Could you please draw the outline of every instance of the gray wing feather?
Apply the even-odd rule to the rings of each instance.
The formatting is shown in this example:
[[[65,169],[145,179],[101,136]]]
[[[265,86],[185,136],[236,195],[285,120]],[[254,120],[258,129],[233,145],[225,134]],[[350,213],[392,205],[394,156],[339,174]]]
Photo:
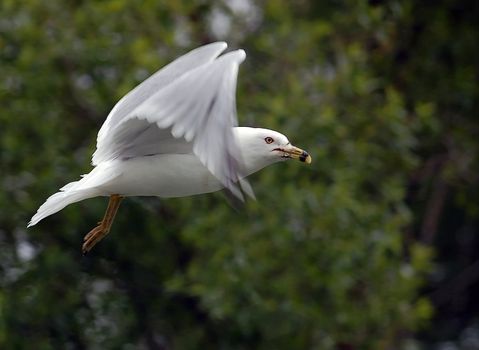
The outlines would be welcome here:
[[[202,65],[212,61],[222,52],[226,49],[227,44],[223,42],[216,42],[197,48],[178,58],[155,73],[132,90],[121,99],[113,108],[99,131],[97,138],[97,149],[93,155],[91,164],[96,165],[100,162],[111,158],[110,149],[107,147],[108,143],[108,133],[125,118],[137,107],[154,94],[171,83],[180,76]]]
[[[107,127],[97,151],[98,155],[96,159],[102,161],[107,159],[136,157],[150,154],[173,153],[194,153],[210,172],[228,189],[239,198],[243,199],[242,190],[249,195],[253,196],[251,188],[246,180],[242,180],[239,171],[240,154],[235,141],[232,128],[237,125],[235,96],[238,67],[245,57],[244,50],[237,50],[198,66],[181,75],[149,96],[119,120],[112,118],[116,123]],[[99,154],[101,146],[104,150]]]

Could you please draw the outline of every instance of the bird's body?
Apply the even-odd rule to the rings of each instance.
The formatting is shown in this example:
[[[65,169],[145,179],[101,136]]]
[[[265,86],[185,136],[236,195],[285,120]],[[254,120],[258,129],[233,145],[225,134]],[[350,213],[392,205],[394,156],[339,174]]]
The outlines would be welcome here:
[[[223,188],[223,186],[218,179],[213,176],[201,163],[195,155],[191,154],[168,154],[166,155],[156,155],[134,158],[122,161],[118,161],[113,164],[112,171],[119,174],[114,180],[104,184],[101,189],[106,195],[115,194],[119,194],[123,196],[154,196],[165,198],[183,197],[205,193],[215,192]],[[190,169],[195,169],[194,173]]]
[[[67,184],[60,191],[47,199],[30,221],[29,226],[75,202],[98,196],[111,196],[109,205],[103,221],[85,237],[84,252],[89,251],[109,230],[122,197],[134,196],[181,197],[212,192],[225,188],[241,199],[244,193],[254,195],[245,177],[273,163],[291,158],[297,158],[308,163],[312,160],[306,152],[291,145],[285,136],[272,130],[236,126],[235,100],[234,96],[238,67],[245,57],[244,51],[237,50],[216,58],[226,47],[226,43],[214,43],[199,48],[179,58],[150,77],[120,100],[112,110],[98,133],[97,148],[92,158],[93,170],[78,181]]]
[[[123,159],[117,159],[102,163],[95,168],[91,173],[84,176],[82,180],[74,184],[70,191],[84,190],[90,197],[101,196],[109,196],[113,194],[118,194],[124,197],[135,196],[154,196],[165,198],[184,197],[194,195],[214,192],[223,189],[224,185],[201,163],[197,156],[192,153],[184,153],[180,154],[155,154]],[[248,157],[240,157],[249,160],[240,164],[241,172],[245,177],[268,165],[268,162]],[[236,138],[240,154],[249,147],[241,141],[247,133],[254,130],[250,128],[236,127],[233,134]],[[279,161],[282,159],[272,159],[271,162]],[[93,190],[97,193],[92,196]]]

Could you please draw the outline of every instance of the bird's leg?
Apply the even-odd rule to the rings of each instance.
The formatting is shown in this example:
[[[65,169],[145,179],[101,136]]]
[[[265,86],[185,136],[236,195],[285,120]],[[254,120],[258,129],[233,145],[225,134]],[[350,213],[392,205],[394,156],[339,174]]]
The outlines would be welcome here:
[[[116,214],[121,202],[124,197],[116,194],[110,196],[108,206],[102,221],[99,222],[97,226],[90,231],[84,238],[84,242],[82,248],[82,253],[85,254],[89,252],[103,237],[107,235],[110,229]]]

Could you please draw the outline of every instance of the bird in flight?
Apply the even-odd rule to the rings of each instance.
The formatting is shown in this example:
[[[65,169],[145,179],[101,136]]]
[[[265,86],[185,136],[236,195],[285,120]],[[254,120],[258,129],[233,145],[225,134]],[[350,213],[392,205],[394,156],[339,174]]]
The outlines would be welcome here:
[[[220,56],[227,46],[225,42],[216,42],[195,49],[162,68],[125,95],[113,108],[98,133],[96,150],[92,158],[93,169],[79,180],[66,185],[46,200],[29,222],[28,228],[70,204],[97,196],[109,196],[109,202],[103,218],[84,238],[82,251],[85,255],[109,232],[123,197],[134,196],[181,197],[217,191],[223,188],[242,200],[245,194],[254,198],[253,192],[245,177],[271,164],[288,159],[297,159],[308,164],[312,161],[307,152],[292,145],[284,134],[268,129],[237,126],[235,94],[238,69],[246,56],[244,50],[236,50]]]

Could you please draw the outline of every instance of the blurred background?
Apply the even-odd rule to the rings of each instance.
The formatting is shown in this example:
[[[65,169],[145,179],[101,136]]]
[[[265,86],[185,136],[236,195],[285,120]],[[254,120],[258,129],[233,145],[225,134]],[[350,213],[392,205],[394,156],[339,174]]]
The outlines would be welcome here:
[[[440,349],[479,349],[479,166],[478,151],[479,7],[477,1],[390,1],[248,0],[198,1],[80,0],[22,1],[0,0],[0,349]],[[79,253],[83,237],[103,215],[108,200],[99,197],[73,205],[28,230],[25,224],[48,196],[89,170],[98,129],[117,100],[153,72],[190,49],[217,40],[226,40],[231,49],[244,48],[249,56],[240,69],[238,87],[239,124],[276,129],[288,135],[292,142],[313,154],[312,166],[291,162],[274,165],[251,177],[258,201],[248,201],[239,212],[230,207],[221,193],[180,199],[130,198],[124,201],[111,232],[86,258]]]

